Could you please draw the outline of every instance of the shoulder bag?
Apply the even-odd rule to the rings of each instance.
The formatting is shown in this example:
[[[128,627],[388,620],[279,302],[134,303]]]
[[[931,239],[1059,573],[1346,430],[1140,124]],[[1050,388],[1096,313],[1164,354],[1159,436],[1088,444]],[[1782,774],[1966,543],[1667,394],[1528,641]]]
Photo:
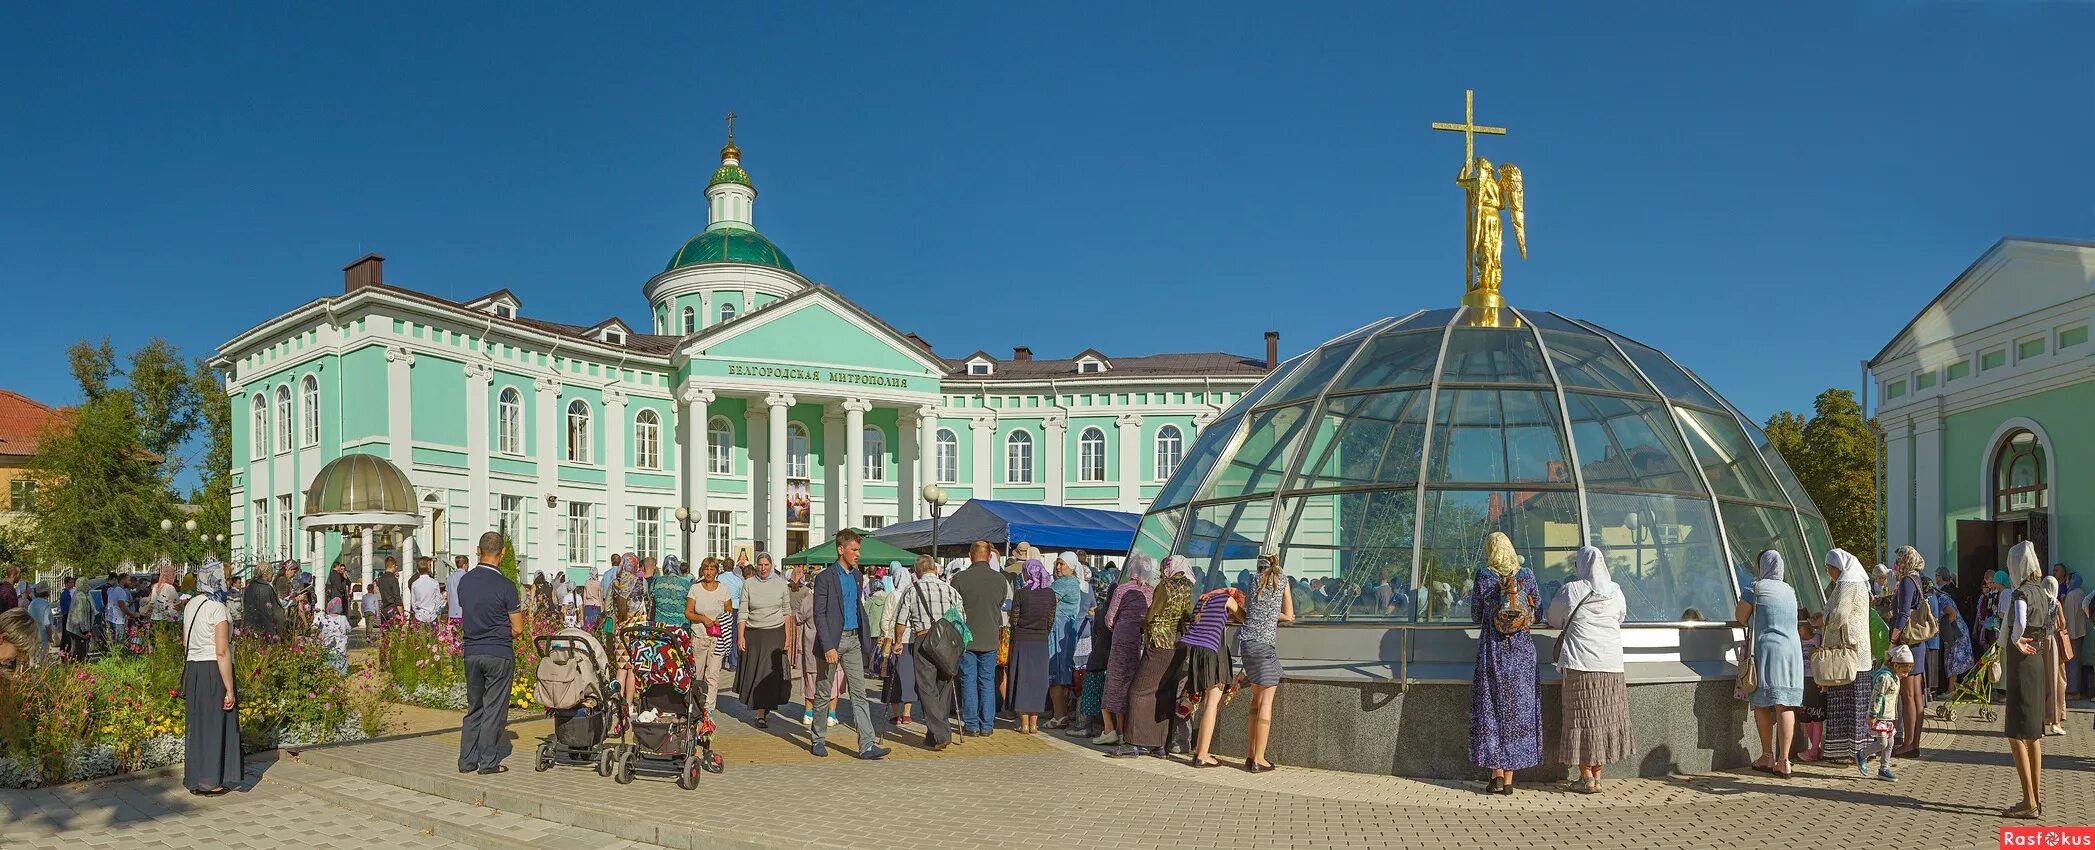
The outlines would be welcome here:
[[[1560,631],[1553,649],[1552,664],[1562,668],[1562,657],[1565,638],[1574,622],[1577,614],[1584,605],[1593,598],[1593,594],[1590,592],[1578,602],[1567,616],[1564,628]]]
[[[1934,614],[1933,607],[1930,601],[1930,594],[1918,592],[1918,580],[1910,576],[1905,580],[1915,582],[1917,603],[1908,616],[1907,624],[1901,633],[1901,643],[1911,646],[1921,644],[1935,637],[1939,632],[1939,624]]]
[[[930,624],[926,631],[914,638],[913,643],[924,659],[930,662],[943,677],[950,678],[957,675],[959,662],[964,645],[958,630],[947,617],[933,615],[928,604],[928,594],[920,584],[915,590],[916,602]]]
[[[1818,650],[1814,651],[1810,658],[1809,673],[1818,686],[1826,688],[1850,685],[1855,681],[1855,670],[1861,659],[1861,652],[1854,640],[1852,624],[1843,624],[1839,637],[1840,643],[1835,643],[1831,634],[1827,635]]]

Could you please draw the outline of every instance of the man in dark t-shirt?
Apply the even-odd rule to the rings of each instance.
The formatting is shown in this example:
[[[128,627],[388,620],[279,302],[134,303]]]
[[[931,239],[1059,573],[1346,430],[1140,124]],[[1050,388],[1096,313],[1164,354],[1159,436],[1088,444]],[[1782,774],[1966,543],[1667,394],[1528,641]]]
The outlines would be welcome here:
[[[499,571],[504,543],[500,533],[489,532],[481,536],[477,548],[478,562],[459,582],[463,655],[468,705],[461,732],[458,772],[488,774],[505,772],[499,748],[506,726],[507,705],[515,671],[514,640],[524,633],[524,619],[516,585]]]

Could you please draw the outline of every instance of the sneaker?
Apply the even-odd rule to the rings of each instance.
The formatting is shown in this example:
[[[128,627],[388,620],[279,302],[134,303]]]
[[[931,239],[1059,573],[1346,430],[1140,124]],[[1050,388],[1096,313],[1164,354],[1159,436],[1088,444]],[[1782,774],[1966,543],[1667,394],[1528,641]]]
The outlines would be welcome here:
[[[1865,759],[1858,758],[1857,763],[1858,774],[1866,777],[1869,772],[1867,768],[1867,760]]]
[[[1058,717],[1046,721],[1041,724],[1042,727],[1052,729],[1061,729],[1069,726],[1069,721]]]
[[[812,744],[810,751],[811,755],[818,757],[826,757],[827,754],[826,743],[818,741]]]
[[[878,760],[890,754],[891,750],[877,745],[866,749],[856,754],[856,757],[862,760]]]
[[[1896,777],[1890,769],[1886,768],[1879,771],[1877,775],[1877,779],[1884,781],[1896,781]]]
[[[830,726],[836,726],[839,722],[835,712],[829,712],[827,715],[827,724]]]
[[[1103,746],[1113,746],[1121,743],[1122,737],[1117,730],[1102,732],[1100,735],[1093,739],[1092,743]]]

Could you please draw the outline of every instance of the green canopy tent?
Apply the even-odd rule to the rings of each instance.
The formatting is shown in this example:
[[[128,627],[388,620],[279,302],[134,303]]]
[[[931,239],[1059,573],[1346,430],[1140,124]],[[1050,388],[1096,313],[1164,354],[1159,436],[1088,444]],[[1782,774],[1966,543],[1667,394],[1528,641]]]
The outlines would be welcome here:
[[[868,535],[863,538],[860,559],[861,565],[885,565],[891,562],[900,562],[906,567],[914,565],[917,554],[875,539]],[[836,544],[832,541],[783,558],[784,565],[829,564],[836,562]],[[854,529],[862,535],[867,535],[866,531]]]

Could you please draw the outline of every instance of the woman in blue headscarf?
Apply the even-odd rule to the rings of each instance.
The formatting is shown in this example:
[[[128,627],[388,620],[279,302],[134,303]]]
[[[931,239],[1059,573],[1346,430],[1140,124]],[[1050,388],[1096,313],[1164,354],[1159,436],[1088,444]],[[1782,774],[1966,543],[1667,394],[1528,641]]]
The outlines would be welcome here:
[[[1014,708],[1020,716],[1020,735],[1037,733],[1038,717],[1046,707],[1050,650],[1049,641],[1058,605],[1047,566],[1037,558],[1026,560],[1021,573],[1021,586],[1013,595],[1010,626],[1011,636],[1010,673]]]
[[[1054,615],[1050,633],[1049,690],[1053,708],[1053,716],[1046,725],[1050,728],[1064,728],[1072,721],[1073,691],[1075,680],[1076,654],[1082,624],[1084,588],[1078,574],[1081,566],[1074,552],[1066,552],[1058,557],[1050,587],[1055,599]]]

